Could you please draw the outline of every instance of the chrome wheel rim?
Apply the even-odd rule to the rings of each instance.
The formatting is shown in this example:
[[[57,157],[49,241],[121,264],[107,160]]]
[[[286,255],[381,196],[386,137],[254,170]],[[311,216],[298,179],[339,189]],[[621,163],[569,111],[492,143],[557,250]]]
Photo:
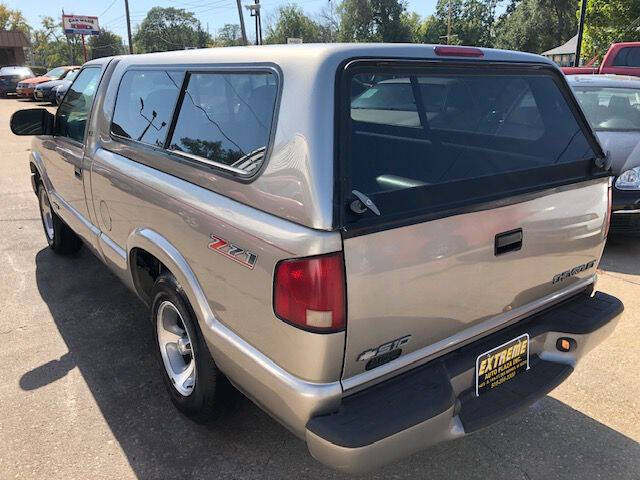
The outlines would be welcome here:
[[[53,241],[54,235],[53,217],[51,205],[45,190],[41,188],[40,200],[41,214],[44,228],[45,232],[49,240]]]
[[[162,358],[165,369],[176,391],[183,396],[189,396],[195,387],[196,375],[195,359],[193,353],[191,339],[188,332],[184,326],[183,320],[177,308],[170,301],[163,301],[158,308],[156,319],[157,337]]]

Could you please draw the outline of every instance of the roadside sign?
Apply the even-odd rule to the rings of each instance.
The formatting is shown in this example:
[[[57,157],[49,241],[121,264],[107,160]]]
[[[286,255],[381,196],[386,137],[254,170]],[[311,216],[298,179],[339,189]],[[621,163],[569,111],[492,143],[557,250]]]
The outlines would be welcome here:
[[[100,31],[98,21],[98,17],[91,16],[65,15],[63,17],[63,29],[65,34],[97,35],[99,35]]]
[[[303,42],[303,38],[289,37],[287,39],[287,44],[302,44]]]

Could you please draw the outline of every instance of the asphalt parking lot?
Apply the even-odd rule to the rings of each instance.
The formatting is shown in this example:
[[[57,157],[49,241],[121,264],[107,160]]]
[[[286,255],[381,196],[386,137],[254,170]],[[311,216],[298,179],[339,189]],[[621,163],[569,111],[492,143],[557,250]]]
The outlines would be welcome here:
[[[152,352],[152,341],[147,309],[96,259],[84,249],[74,258],[57,257],[47,247],[29,178],[28,159],[30,139],[11,135],[8,124],[13,110],[38,105],[13,99],[0,99],[0,260],[2,267],[0,288],[0,479],[163,479],[167,478],[264,479],[331,479],[348,478],[317,463],[309,455],[304,444],[238,393],[225,415],[210,426],[197,426],[179,415],[168,401]],[[640,479],[640,243],[635,240],[611,241],[605,251],[598,288],[621,298],[627,307],[615,333],[582,362],[568,381],[524,412],[472,436],[430,449],[364,477],[375,479]]]

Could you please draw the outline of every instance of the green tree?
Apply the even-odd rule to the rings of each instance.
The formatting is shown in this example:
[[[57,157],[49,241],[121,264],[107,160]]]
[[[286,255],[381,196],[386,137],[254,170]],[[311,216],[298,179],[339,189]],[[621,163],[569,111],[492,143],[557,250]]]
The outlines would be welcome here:
[[[269,25],[267,29],[267,34],[265,38],[265,43],[270,44],[287,44],[287,38],[302,38],[304,43],[315,43],[323,41],[322,34],[322,30],[319,24],[304,14],[303,10],[297,5],[290,4],[279,7],[276,14],[276,20],[275,24]]]
[[[404,0],[345,0],[338,6],[338,12],[340,19],[340,28],[338,34],[339,41],[346,42],[410,42],[412,36],[409,25],[402,21],[407,8]]]
[[[601,58],[607,50],[611,43],[625,41],[640,41],[640,0],[588,0],[583,41],[583,58],[587,60],[595,56]]]
[[[51,17],[42,17],[40,28],[33,31],[31,38],[32,51],[35,65],[44,66],[50,68],[62,65],[74,64],[77,65],[83,63],[81,39],[79,35],[70,35],[67,37],[63,34],[62,25]]]
[[[213,40],[212,45],[215,46],[227,47],[228,46],[239,46],[243,44],[240,25],[236,24],[226,24],[220,29],[219,29],[217,37]]]
[[[492,47],[494,43],[494,31],[496,0],[448,0],[439,0],[434,14],[428,17],[419,25],[415,37],[416,41],[424,43],[439,43],[460,44],[484,47]],[[451,37],[447,39],[449,18],[451,22]]]
[[[16,9],[11,9],[4,3],[0,3],[0,30],[16,30],[21,31],[28,36],[31,29],[21,11]]]
[[[90,59],[119,55],[124,53],[124,46],[121,37],[110,31],[102,29],[99,35],[93,36],[89,39],[90,55]]]
[[[206,47],[211,41],[209,35],[202,29],[201,24],[194,14],[183,9],[153,7],[149,11],[137,30],[134,37],[134,46],[139,53],[177,50],[191,47],[198,48]]]
[[[578,0],[518,0],[510,4],[505,14],[500,17],[496,24],[495,47],[539,53],[563,44],[576,34],[577,30],[576,12],[578,8]]]

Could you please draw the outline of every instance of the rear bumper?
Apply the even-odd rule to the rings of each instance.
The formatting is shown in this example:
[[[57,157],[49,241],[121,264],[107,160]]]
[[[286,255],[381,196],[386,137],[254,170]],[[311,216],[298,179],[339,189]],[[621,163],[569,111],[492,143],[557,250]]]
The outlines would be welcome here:
[[[531,404],[561,383],[571,374],[578,361],[612,332],[624,305],[616,298],[599,292],[592,296],[586,291],[566,301],[399,376],[343,399],[340,408],[332,414],[313,417],[307,424],[306,441],[311,454],[318,460],[334,468],[351,473],[361,473],[411,454],[440,442],[464,436],[498,421]],[[530,369],[504,384],[479,397],[475,396],[475,363],[477,356],[524,333],[530,336]],[[561,352],[555,347],[558,339],[566,336],[575,342],[570,352]]]

